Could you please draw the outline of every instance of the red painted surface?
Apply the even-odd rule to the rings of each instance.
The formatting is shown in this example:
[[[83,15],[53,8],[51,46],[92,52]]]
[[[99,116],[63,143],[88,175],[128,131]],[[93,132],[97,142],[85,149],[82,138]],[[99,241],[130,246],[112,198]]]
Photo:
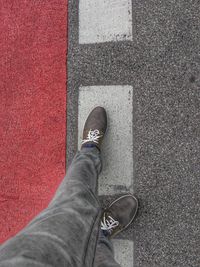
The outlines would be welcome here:
[[[66,81],[67,11],[67,0],[39,0],[35,1],[25,0],[0,0],[0,14],[1,18],[0,29],[0,177],[0,239],[1,243],[15,234],[20,230],[37,214],[48,204],[65,173],[65,156],[66,146],[65,142],[66,126]]]

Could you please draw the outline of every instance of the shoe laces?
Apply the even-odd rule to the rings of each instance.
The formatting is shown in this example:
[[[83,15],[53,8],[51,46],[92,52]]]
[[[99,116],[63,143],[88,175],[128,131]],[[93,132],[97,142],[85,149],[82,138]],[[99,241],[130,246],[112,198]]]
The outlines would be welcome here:
[[[100,135],[100,131],[98,129],[92,130],[90,129],[89,131],[86,139],[82,140],[82,144],[86,143],[87,142],[91,142],[98,143],[99,140],[98,139],[104,135]]]
[[[101,230],[104,230],[109,232],[110,234],[119,224],[119,222],[114,219],[109,215],[106,220],[106,217],[105,212],[101,222]]]

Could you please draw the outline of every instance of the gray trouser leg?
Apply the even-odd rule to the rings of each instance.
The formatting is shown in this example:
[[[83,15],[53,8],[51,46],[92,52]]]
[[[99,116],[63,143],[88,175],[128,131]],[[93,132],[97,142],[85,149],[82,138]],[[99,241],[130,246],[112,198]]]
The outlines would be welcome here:
[[[85,148],[77,153],[63,181],[59,187],[53,199],[47,208],[36,217],[29,225],[13,238],[9,240],[0,247],[0,267],[9,267],[13,266],[18,267],[32,266],[43,267],[53,266],[58,267],[89,267],[94,266],[94,260],[98,236],[101,214],[101,208],[97,196],[97,179],[101,169],[101,162],[99,150],[95,148]],[[110,258],[111,262],[114,259]]]
[[[120,266],[114,259],[114,253],[113,246],[111,240],[106,237],[100,229],[99,235],[99,239],[98,241],[96,253],[94,266],[97,267],[120,267]]]

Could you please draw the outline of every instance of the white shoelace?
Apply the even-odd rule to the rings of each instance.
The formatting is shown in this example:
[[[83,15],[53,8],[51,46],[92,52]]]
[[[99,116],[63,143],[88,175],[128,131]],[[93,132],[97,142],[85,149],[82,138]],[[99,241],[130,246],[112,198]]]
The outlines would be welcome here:
[[[119,224],[119,222],[115,220],[110,216],[107,217],[110,219],[106,219],[105,217],[105,213],[101,222],[101,230],[104,230],[109,232],[109,233],[113,232],[111,231],[116,228]]]
[[[89,129],[91,130],[88,132],[87,139],[83,140],[82,139],[82,144],[86,143],[87,142],[93,142],[98,143],[99,140],[98,139],[104,135],[100,135],[100,131],[98,129],[94,130]]]

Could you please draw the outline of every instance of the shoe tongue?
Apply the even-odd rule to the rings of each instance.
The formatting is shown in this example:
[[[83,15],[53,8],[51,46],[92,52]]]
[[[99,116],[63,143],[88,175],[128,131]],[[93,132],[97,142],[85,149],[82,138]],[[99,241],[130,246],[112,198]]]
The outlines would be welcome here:
[[[106,212],[106,216],[107,214],[106,218],[107,217],[111,216],[114,220],[116,220],[114,214],[109,210],[107,211]]]
[[[109,209],[106,213],[107,215],[107,219],[109,215],[110,216],[111,216],[113,220],[118,221],[120,225],[120,221],[118,217],[116,216],[115,212]]]
[[[108,235],[111,235],[112,237],[113,233],[114,233],[120,229],[123,229],[122,225],[118,219],[117,218],[115,214],[109,210],[106,212],[106,219],[110,220],[108,219],[110,219],[109,216],[111,216],[113,220],[117,221],[118,222],[120,223],[114,227],[113,228],[110,233],[108,230]]]
[[[109,215],[115,220],[119,222],[119,225],[122,225],[123,219],[123,215],[121,218],[120,214],[121,216],[121,211],[119,214],[119,210],[114,207],[112,208],[111,206],[108,211]]]

